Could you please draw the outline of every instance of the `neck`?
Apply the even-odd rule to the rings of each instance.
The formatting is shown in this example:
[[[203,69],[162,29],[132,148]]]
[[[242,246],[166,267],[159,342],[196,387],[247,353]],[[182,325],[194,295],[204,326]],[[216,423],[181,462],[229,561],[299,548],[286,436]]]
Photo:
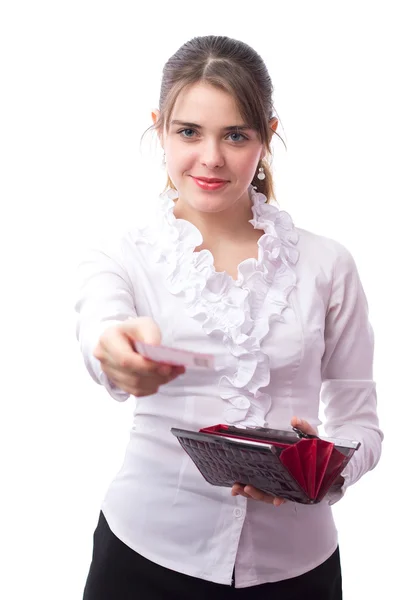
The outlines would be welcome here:
[[[250,232],[255,232],[249,221],[253,216],[252,209],[252,202],[247,191],[246,194],[235,203],[231,208],[217,213],[211,212],[201,212],[194,209],[187,203],[179,198],[176,202],[174,212],[176,218],[186,220],[192,223],[200,232],[203,238],[202,248],[210,248],[225,241],[234,240],[237,242],[248,240]]]

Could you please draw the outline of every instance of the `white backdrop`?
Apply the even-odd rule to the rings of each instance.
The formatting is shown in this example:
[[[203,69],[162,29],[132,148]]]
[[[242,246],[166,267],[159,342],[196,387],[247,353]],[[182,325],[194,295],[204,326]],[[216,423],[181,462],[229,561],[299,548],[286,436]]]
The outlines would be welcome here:
[[[381,464],[353,488],[335,508],[342,555],[345,600],[367,600],[377,597],[382,587],[397,589],[399,521],[394,473],[399,472],[397,439],[399,411],[396,339],[400,334],[397,288],[399,227],[398,142],[400,133],[398,75],[399,42],[393,1],[284,2],[273,1],[237,3],[199,2],[154,2],[69,0],[27,2],[4,0],[0,10],[0,78],[1,290],[1,536],[0,597],[6,599],[79,600],[91,558],[93,532],[103,494],[120,465],[128,438],[133,405],[116,403],[92,381],[84,369],[75,338],[75,268],[86,247],[95,240],[141,220],[148,204],[155,203],[165,181],[158,154],[147,142],[139,149],[141,135],[150,124],[150,112],[157,104],[162,65],[181,44],[195,35],[224,34],[250,43],[265,59],[275,87],[275,100],[288,150],[276,139],[274,165],[279,206],[291,213],[297,225],[340,240],[351,250],[356,259],[369,300],[376,341],[375,377],[378,382],[381,423],[386,436]]]

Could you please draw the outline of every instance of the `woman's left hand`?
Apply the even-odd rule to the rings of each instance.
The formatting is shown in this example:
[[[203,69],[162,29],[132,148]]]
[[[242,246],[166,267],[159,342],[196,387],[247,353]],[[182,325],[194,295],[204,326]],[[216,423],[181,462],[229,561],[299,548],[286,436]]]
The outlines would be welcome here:
[[[239,483],[235,483],[232,488],[231,494],[234,496],[240,495],[246,498],[260,501],[277,506],[279,506],[287,501],[282,498],[273,496],[262,491],[250,485],[243,485]],[[318,435],[318,431],[306,421],[297,417],[293,417],[291,420],[291,426],[296,428],[309,435]]]

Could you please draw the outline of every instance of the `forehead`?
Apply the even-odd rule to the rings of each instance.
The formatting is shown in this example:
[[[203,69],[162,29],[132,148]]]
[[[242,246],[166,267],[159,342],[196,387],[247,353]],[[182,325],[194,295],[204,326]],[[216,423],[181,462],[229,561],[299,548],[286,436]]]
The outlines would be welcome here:
[[[188,121],[211,126],[217,125],[221,127],[239,124],[243,122],[238,105],[235,98],[227,92],[207,83],[197,83],[182,90],[177,98],[171,114],[171,120],[175,119]]]

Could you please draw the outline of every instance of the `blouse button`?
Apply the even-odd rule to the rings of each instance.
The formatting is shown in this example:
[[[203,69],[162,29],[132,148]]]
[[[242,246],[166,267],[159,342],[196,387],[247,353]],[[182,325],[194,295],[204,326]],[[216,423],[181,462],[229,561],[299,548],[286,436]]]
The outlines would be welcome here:
[[[243,513],[243,509],[239,508],[235,508],[234,511],[234,515],[237,519],[238,518],[242,517]]]

